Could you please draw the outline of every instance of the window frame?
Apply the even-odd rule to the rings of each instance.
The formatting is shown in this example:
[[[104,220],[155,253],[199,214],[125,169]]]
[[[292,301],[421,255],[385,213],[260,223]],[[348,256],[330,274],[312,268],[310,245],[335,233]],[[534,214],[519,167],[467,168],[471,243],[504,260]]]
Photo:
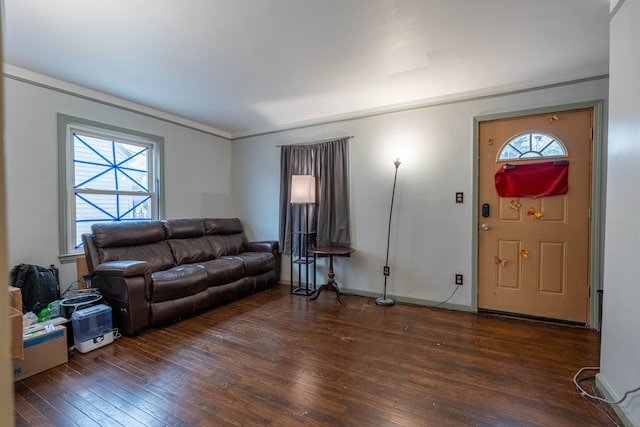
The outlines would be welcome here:
[[[91,136],[129,143],[145,145],[149,145],[149,193],[152,193],[152,219],[158,219],[163,218],[164,212],[163,172],[164,148],[164,138],[159,136],[98,122],[58,113],[58,122],[59,204],[60,256],[61,262],[73,262],[77,256],[83,254],[83,248],[75,249],[76,227],[76,207],[74,193],[75,178],[74,173],[74,139],[72,135],[72,128]],[[92,193],[114,194],[114,190],[91,190]]]

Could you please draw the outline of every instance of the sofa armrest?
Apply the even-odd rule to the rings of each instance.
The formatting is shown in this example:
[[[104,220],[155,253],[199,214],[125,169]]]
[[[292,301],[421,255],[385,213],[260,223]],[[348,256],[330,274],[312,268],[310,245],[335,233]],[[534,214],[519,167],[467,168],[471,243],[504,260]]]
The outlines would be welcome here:
[[[276,278],[276,282],[280,282],[281,271],[281,257],[279,251],[279,246],[278,241],[252,241],[244,243],[244,251],[249,252],[269,252],[273,254],[275,258],[276,264],[275,268]]]
[[[92,278],[99,277],[105,279],[98,282],[104,283],[109,282],[109,278],[113,278],[117,277],[122,278],[131,278],[137,276],[143,276],[144,292],[146,300],[150,300],[151,276],[151,265],[145,261],[133,260],[125,260],[121,261],[113,261],[102,263],[95,267]],[[119,283],[127,283],[127,281],[125,280]]]
[[[253,241],[251,242],[244,242],[244,250],[248,252],[269,252],[274,253],[274,256],[278,251],[278,241]]]
[[[107,276],[118,276],[125,277],[139,275],[151,275],[151,269],[150,264],[145,261],[125,260],[127,261],[112,261],[99,264],[94,271],[94,275]]]

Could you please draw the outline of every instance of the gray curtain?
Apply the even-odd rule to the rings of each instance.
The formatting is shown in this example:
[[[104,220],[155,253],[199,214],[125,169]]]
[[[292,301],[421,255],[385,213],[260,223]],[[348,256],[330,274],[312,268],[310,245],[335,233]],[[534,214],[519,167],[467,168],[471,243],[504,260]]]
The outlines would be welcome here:
[[[331,245],[350,246],[348,162],[348,149],[349,137],[338,140],[308,145],[289,145],[281,147],[280,217],[280,231],[279,240],[281,251],[286,254],[299,253],[300,248],[294,247],[298,242],[292,242],[291,231],[304,229],[308,213],[309,229],[316,231],[316,244],[320,246]],[[314,175],[316,182],[316,203],[308,205],[290,204],[291,175]]]

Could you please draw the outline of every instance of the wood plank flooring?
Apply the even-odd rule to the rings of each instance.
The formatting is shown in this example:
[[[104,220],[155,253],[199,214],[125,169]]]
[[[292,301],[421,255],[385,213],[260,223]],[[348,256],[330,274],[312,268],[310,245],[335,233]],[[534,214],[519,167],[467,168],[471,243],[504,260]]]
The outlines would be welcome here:
[[[16,426],[440,426],[615,426],[603,413],[577,394],[571,378],[581,366],[599,366],[600,333],[583,329],[465,313],[405,304],[379,308],[371,298],[344,294],[345,307],[340,305],[333,294],[323,293],[317,301],[289,294],[289,286],[281,285],[160,329],[133,336],[124,336],[107,346],[85,354],[71,352],[68,363],[15,383]]]

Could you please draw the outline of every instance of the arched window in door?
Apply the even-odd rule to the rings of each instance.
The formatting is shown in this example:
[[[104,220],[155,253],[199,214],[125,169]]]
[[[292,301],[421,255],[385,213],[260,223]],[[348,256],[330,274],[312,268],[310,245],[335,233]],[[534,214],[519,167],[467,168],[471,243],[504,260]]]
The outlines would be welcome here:
[[[502,148],[499,154],[498,161],[507,160],[523,160],[542,157],[567,157],[567,149],[561,141],[552,135],[538,132],[528,132],[517,135],[509,140]]]

